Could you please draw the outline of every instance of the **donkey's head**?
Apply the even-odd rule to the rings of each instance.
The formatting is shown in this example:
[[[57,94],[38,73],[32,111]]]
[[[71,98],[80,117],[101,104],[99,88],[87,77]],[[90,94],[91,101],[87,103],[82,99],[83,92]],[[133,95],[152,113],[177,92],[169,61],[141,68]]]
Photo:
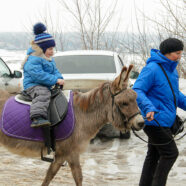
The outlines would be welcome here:
[[[136,100],[137,96],[135,92],[131,89],[128,87],[129,75],[133,67],[131,64],[127,70],[127,67],[123,67],[123,68],[120,74],[112,83],[110,87],[110,91],[112,99],[112,108],[110,113],[109,114],[109,119],[113,125],[117,128],[122,131],[126,131],[131,129],[132,128],[135,130],[139,130],[143,128],[144,124],[144,121],[142,117],[138,108]]]

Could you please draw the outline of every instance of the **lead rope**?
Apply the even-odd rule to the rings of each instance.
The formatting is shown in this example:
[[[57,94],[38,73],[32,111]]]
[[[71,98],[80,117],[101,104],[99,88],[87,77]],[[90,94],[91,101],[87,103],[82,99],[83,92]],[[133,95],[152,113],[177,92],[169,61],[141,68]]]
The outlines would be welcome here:
[[[159,123],[156,119],[154,119],[159,126],[164,132],[167,136],[171,138],[171,140],[166,143],[160,144],[153,143],[149,143],[149,142],[145,140],[136,133],[132,127],[132,130],[135,136],[142,140],[143,141],[148,144],[155,145],[160,145],[158,146],[162,145],[166,145],[170,143],[174,140],[177,141],[183,138],[186,134],[186,132],[180,137],[176,139],[175,140],[176,135],[173,137],[168,135],[167,133]],[[186,121],[186,118],[183,122],[183,125]],[[147,119],[145,116],[144,119]]]

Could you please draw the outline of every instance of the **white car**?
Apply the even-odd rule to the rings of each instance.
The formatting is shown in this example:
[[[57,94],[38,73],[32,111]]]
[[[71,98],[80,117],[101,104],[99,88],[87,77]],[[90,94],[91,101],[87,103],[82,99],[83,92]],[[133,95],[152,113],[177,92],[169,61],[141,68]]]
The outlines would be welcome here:
[[[0,58],[0,89],[6,90],[10,93],[17,93],[21,91],[22,87],[22,83],[21,79],[22,75],[22,72],[18,71],[14,71],[13,74],[10,69],[4,61]]]
[[[62,74],[65,80],[65,84],[64,89],[77,90],[81,90],[79,91],[85,92],[98,86],[102,83],[106,81],[113,81],[120,73],[124,65],[118,53],[109,51],[95,50],[79,50],[75,51],[59,52],[55,54],[54,58],[58,69]],[[107,130],[112,131],[112,135],[127,139],[130,138],[130,132],[122,133],[117,130],[113,128],[111,124],[106,124],[101,130],[98,134],[98,136],[105,136],[110,137]]]
[[[78,51],[74,51],[60,52],[55,54],[54,58],[58,69],[62,74],[65,80],[65,84],[64,89],[78,90],[82,91],[86,91],[94,88],[101,84],[102,82],[114,80],[120,73],[123,66],[124,65],[120,57],[116,52],[97,50],[76,50]]]

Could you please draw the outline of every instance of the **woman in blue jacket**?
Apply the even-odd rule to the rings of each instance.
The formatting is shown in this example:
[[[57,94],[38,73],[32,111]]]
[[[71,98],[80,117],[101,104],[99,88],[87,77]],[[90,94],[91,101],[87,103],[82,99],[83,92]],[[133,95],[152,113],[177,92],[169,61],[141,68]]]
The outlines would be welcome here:
[[[137,102],[143,116],[147,118],[145,122],[145,126],[144,131],[148,137],[148,149],[146,157],[144,163],[139,186],[165,186],[167,179],[168,174],[170,170],[177,158],[178,154],[178,150],[175,141],[173,140],[169,143],[168,143],[171,139],[172,134],[170,128],[173,124],[175,120],[176,116],[176,108],[174,102],[174,97],[166,77],[159,65],[160,63],[166,72],[171,83],[175,94],[177,106],[186,111],[186,96],[179,91],[179,79],[176,67],[181,57],[184,45],[181,41],[175,38],[169,38],[160,43],[160,51],[155,49],[151,49],[151,57],[147,60],[146,65],[142,70],[140,74],[133,87],[137,94]],[[154,118],[157,120],[161,127],[157,124]],[[163,145],[151,145],[153,144],[165,144]]]
[[[30,110],[30,117],[32,121],[31,127],[40,127],[50,125],[50,123],[47,118],[48,107],[49,105],[51,94],[50,90],[51,86],[56,84],[63,85],[64,83],[63,77],[57,69],[53,58],[52,57],[54,53],[55,42],[53,38],[49,33],[45,33],[46,27],[42,23],[38,23],[34,25],[34,34],[36,35],[34,41],[31,42],[31,48],[28,49],[27,55],[28,55],[24,63],[23,69],[24,73],[24,78],[23,83],[24,89],[28,95],[30,95],[32,99],[32,104]]]

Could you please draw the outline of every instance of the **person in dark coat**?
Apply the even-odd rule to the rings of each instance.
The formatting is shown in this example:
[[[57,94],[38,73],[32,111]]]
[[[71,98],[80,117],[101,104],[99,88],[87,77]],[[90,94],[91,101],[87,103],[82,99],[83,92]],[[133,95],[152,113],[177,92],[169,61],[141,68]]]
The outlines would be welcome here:
[[[181,57],[182,53],[184,47],[183,42],[175,38],[169,38],[160,43],[160,50],[152,49],[151,52],[151,57],[147,60],[146,65],[142,70],[133,87],[133,89],[137,94],[137,102],[143,116],[147,118],[145,122],[145,126],[144,131],[148,137],[148,148],[146,157],[144,163],[139,185],[142,186],[165,186],[169,172],[170,171],[178,156],[178,150],[176,144],[174,140],[171,141],[172,134],[170,129],[174,122],[176,117],[176,108],[174,102],[174,97],[170,87],[167,79],[161,68],[158,64],[161,64],[167,74],[169,79],[171,83],[175,94],[176,100],[176,104],[180,109],[186,110],[186,97],[179,89],[179,77],[176,68],[178,64]],[[163,145],[152,145],[154,144],[165,144]],[[157,123],[154,119],[158,121]]]

